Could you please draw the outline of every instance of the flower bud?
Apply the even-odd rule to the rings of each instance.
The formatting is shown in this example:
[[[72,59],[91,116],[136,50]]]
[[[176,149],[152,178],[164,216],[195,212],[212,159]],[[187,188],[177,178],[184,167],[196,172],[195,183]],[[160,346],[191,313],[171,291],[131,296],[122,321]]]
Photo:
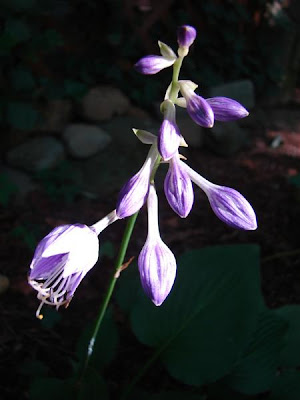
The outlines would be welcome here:
[[[189,83],[189,81],[179,81],[180,89],[182,94],[186,100],[187,111],[191,118],[199,125],[204,127],[209,128],[213,127],[214,121],[214,114],[212,108],[204,98],[196,94]]]
[[[138,259],[138,264],[142,286],[146,294],[153,302],[156,306],[160,306],[164,301],[172,289],[176,275],[176,261],[172,252],[161,239],[160,237],[158,225],[158,202],[156,192],[154,186],[150,185],[148,200],[148,236],[144,246],[143,247]]]
[[[177,31],[177,40],[180,47],[185,47],[189,48],[193,43],[196,37],[197,33],[195,28],[191,26],[187,25],[182,25],[184,26],[179,27]]]
[[[194,194],[191,180],[188,174],[182,166],[183,162],[179,158],[177,153],[170,161],[169,165],[169,169],[165,178],[164,184],[164,188],[165,194],[169,204],[174,211],[182,218],[187,217],[190,212],[193,205],[194,198]]]
[[[124,185],[119,194],[117,203],[116,212],[118,218],[123,218],[131,216],[135,213],[142,207],[146,200],[148,193],[150,176],[154,165],[158,155],[158,153],[156,145],[152,145],[149,151],[148,155],[144,164],[138,173],[136,174]]]
[[[207,103],[209,104],[213,111],[215,120],[222,121],[230,121],[246,117],[250,114],[241,104],[234,100],[226,97],[214,97],[206,99]]]
[[[177,151],[182,139],[179,129],[176,123],[176,119],[175,115],[176,115],[175,105],[169,100],[165,100],[163,104],[164,104],[164,119],[161,125],[158,138],[158,146],[159,152],[164,160],[168,160],[172,158]]]
[[[234,189],[213,184],[204,178],[187,165],[183,163],[185,171],[189,174],[191,180],[195,183],[204,191],[208,198],[212,208],[217,217],[230,226],[238,229],[249,230],[253,230],[257,229],[257,222],[255,213],[251,205],[244,197],[244,196]]]
[[[135,64],[135,68],[139,73],[149,75],[155,74],[159,72],[163,69],[168,67],[174,64],[176,58],[167,58],[160,56],[153,55],[149,55],[142,58]]]

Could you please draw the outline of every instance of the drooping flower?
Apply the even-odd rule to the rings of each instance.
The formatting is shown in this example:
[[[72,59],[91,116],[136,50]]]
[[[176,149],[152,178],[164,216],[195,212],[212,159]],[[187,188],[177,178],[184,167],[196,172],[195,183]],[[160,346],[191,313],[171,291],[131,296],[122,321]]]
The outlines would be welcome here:
[[[209,104],[213,111],[215,120],[222,121],[231,121],[247,117],[249,113],[241,104],[234,100],[226,97],[214,97],[212,98],[207,98],[206,101]]]
[[[36,249],[30,267],[30,271],[28,279],[30,285],[38,292],[37,298],[41,301],[36,313],[37,318],[42,318],[40,311],[44,304],[56,306],[57,310],[62,305],[68,306],[78,286],[87,273],[96,263],[98,259],[99,247],[98,234],[110,224],[117,219],[115,210],[91,227],[82,224],[64,225],[54,228],[46,237],[41,240]]]
[[[172,158],[176,153],[181,142],[182,138],[178,127],[176,123],[176,111],[174,103],[169,100],[165,100],[163,104],[164,104],[164,119],[162,123],[159,131],[158,142],[158,146],[159,152],[164,160],[166,161]]]
[[[153,144],[150,149],[147,157],[142,167],[122,188],[120,192],[118,197],[116,211],[118,218],[125,218],[130,216],[137,212],[144,204],[147,198],[151,173],[158,156],[158,152],[156,144]]]
[[[255,230],[257,227],[257,222],[255,213],[251,205],[244,197],[244,196],[234,189],[214,184],[204,178],[184,163],[182,163],[186,171],[189,175],[192,181],[200,187],[205,193],[216,216],[228,225],[237,229],[250,230]]]
[[[164,183],[164,189],[166,197],[170,206],[179,216],[183,218],[187,217],[190,212],[193,205],[194,198],[194,194],[191,180],[188,174],[182,165],[183,163],[179,158],[178,152],[169,162],[169,169],[165,178]]]
[[[148,236],[139,256],[138,261],[141,283],[146,294],[156,306],[160,306],[164,301],[172,289],[176,275],[176,261],[174,255],[162,240],[160,236],[158,222],[158,201],[156,192],[154,187],[151,183],[147,202],[148,210]]]
[[[202,97],[196,94],[193,89],[192,82],[188,81],[179,81],[180,90],[186,101],[187,112],[194,121],[199,125],[207,128],[211,128],[214,124],[214,114],[212,109],[208,102]]]
[[[178,28],[177,33],[177,40],[180,47],[184,52],[185,53],[181,55],[187,55],[189,47],[192,45],[196,37],[197,33],[195,28],[191,26],[187,25],[183,25]]]

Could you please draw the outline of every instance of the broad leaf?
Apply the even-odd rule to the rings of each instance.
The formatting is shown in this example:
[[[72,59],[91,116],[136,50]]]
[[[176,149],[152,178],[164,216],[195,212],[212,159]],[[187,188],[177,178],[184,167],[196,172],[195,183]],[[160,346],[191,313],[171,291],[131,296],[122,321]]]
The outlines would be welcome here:
[[[168,371],[172,376],[188,384],[199,385],[217,380],[230,371],[233,367],[239,355],[244,351],[254,329],[262,301],[259,288],[260,284],[258,267],[259,261],[259,251],[256,245],[238,245],[236,246],[222,246],[210,247],[186,253],[178,261],[178,275],[173,289],[166,301],[161,307],[157,308],[145,297],[136,300],[136,304],[131,313],[131,319],[133,331],[142,343],[155,347]]]
[[[12,102],[8,103],[7,110],[7,118],[10,125],[17,129],[24,130],[29,130],[33,128],[36,124],[38,120],[39,116],[38,112],[34,109],[32,105],[28,103],[18,102]]]
[[[266,311],[260,315],[256,329],[245,352],[231,374],[226,378],[225,382],[234,389],[243,393],[250,395],[264,392],[269,390],[276,377],[277,370],[280,363],[280,352],[283,346],[284,335],[286,331],[287,325],[283,319],[277,316],[272,311]]]
[[[294,370],[285,370],[280,373],[273,385],[269,400],[300,400],[300,371]]]
[[[98,369],[103,367],[108,364],[112,361],[115,355],[119,340],[118,335],[117,329],[114,321],[110,312],[108,312],[105,316],[97,336],[96,340],[92,349],[92,354],[90,360],[90,364]],[[94,328],[94,323],[85,328],[77,344],[77,349],[76,353],[79,359],[82,363],[85,360],[88,349],[90,345],[90,341],[92,333]]]
[[[284,346],[281,353],[281,365],[288,367],[300,367],[300,305],[288,305],[275,310],[276,314],[284,319],[288,324],[288,329],[286,333],[284,342]]]

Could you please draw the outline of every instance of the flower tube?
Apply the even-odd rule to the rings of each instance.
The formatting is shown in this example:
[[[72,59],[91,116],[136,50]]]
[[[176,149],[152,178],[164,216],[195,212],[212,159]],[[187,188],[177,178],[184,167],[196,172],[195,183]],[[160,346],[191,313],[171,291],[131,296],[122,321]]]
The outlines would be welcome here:
[[[138,264],[142,286],[146,294],[156,306],[160,306],[164,301],[172,289],[176,275],[176,261],[174,255],[162,240],[159,233],[158,216],[158,201],[156,192],[154,187],[151,183],[149,190],[149,193],[147,202],[148,210],[148,235],[145,243],[138,258]]]
[[[166,197],[170,206],[181,218],[185,218],[190,212],[193,205],[194,198],[194,194],[191,180],[183,165],[184,164],[179,158],[178,152],[169,162],[169,169],[164,182],[164,189]]]
[[[187,165],[182,163],[186,171],[189,175],[192,181],[200,187],[205,193],[216,216],[228,225],[235,228],[245,230],[253,230],[257,229],[257,222],[255,213],[249,202],[236,190],[228,187],[216,185],[210,182],[204,178]]]
[[[179,129],[176,123],[176,111],[174,103],[169,100],[165,100],[163,104],[164,110],[164,119],[162,123],[159,131],[158,142],[158,148],[162,158],[166,161],[172,158],[178,150],[178,148],[183,138],[180,133]]]
[[[118,218],[125,218],[130,216],[136,213],[144,204],[146,200],[148,192],[149,186],[149,182],[152,170],[158,157],[158,153],[156,144],[153,144],[150,148],[148,155],[142,167],[138,173],[137,173],[124,185],[119,194],[117,204],[116,211]]]

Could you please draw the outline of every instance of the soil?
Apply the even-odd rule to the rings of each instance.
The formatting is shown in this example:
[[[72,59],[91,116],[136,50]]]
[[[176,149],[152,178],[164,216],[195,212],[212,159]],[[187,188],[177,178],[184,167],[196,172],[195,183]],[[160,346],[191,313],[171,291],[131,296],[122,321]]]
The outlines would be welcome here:
[[[258,243],[261,248],[262,288],[268,307],[276,307],[286,304],[300,304],[300,249],[299,245],[300,221],[300,189],[290,183],[290,178],[300,173],[300,114],[293,109],[265,111],[265,124],[256,124],[251,131],[251,139],[246,147],[236,155],[226,158],[215,155],[204,148],[190,149],[185,153],[191,166],[208,179],[218,184],[235,188],[248,199],[257,213],[258,229],[254,232],[244,232],[231,229],[218,220],[210,209],[207,199],[199,189],[195,191],[195,202],[191,215],[183,220],[176,216],[167,204],[162,191],[160,197],[160,210],[161,232],[165,241],[177,256],[188,249],[220,244],[245,243]],[[105,255],[79,287],[68,309],[58,310],[62,320],[52,329],[45,329],[35,315],[38,302],[34,292],[27,283],[27,274],[32,255],[31,247],[54,227],[61,224],[76,222],[91,224],[113,210],[117,194],[106,199],[105,194],[97,200],[91,200],[78,195],[71,204],[51,200],[45,192],[41,190],[31,193],[23,204],[0,208],[1,229],[0,234],[0,257],[1,273],[9,278],[10,285],[7,291],[1,295],[0,308],[1,321],[0,336],[0,399],[28,399],[28,378],[24,373],[24,362],[36,356],[48,365],[50,375],[63,378],[70,367],[65,360],[72,353],[82,325],[94,319],[113,268],[113,260]],[[109,374],[108,382],[115,391],[128,372],[135,370],[148,353],[136,340],[129,330],[128,322],[115,304],[114,310],[121,333],[122,360],[114,374]],[[145,240],[146,230],[145,209],[138,220],[126,258],[137,255]],[[103,242],[111,241],[116,250],[126,223],[121,221],[106,230],[101,237]],[[168,377],[158,368],[150,373],[148,380],[157,384]],[[273,149],[269,143],[280,134],[282,145]],[[25,241],[20,232],[19,226],[25,227]]]

